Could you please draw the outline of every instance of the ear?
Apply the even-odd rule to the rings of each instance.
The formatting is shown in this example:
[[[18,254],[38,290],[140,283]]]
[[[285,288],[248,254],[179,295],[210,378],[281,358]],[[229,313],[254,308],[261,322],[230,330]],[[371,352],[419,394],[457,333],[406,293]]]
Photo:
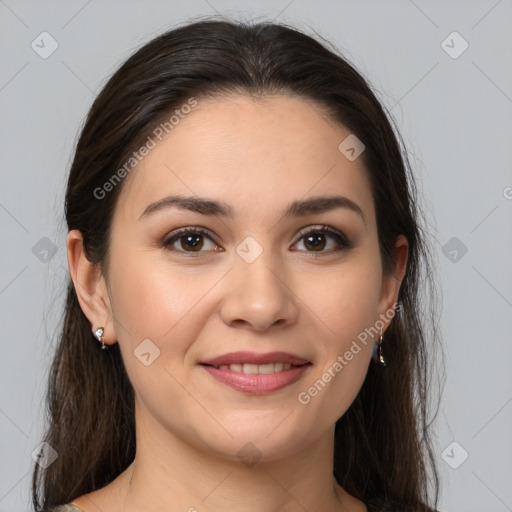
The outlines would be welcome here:
[[[94,333],[98,327],[104,327],[104,340],[105,344],[115,344],[116,338],[112,317],[111,307],[105,280],[98,266],[93,265],[87,258],[83,246],[83,239],[80,231],[76,230],[70,230],[67,236],[67,249],[68,263],[71,276],[80,306],[85,315],[91,323],[91,332]]]
[[[395,250],[396,264],[391,274],[383,276],[381,295],[379,301],[379,309],[380,317],[386,324],[386,330],[394,315],[388,313],[395,310],[395,306],[397,302],[401,284],[407,269],[408,253],[409,245],[406,237],[402,234],[397,237],[395,244]]]

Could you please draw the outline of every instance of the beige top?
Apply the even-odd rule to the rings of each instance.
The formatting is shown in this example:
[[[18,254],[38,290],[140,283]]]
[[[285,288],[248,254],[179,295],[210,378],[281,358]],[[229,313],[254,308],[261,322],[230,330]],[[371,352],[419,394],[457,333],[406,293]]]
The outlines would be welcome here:
[[[48,512],[85,512],[84,510],[73,504],[65,504],[67,505],[61,505],[53,508]]]
[[[67,504],[52,508],[49,512],[85,512],[84,510],[73,504]],[[382,509],[377,509],[369,505],[367,507],[368,512],[387,512],[385,511],[391,512],[391,509],[386,508]],[[442,512],[436,510],[431,512]]]

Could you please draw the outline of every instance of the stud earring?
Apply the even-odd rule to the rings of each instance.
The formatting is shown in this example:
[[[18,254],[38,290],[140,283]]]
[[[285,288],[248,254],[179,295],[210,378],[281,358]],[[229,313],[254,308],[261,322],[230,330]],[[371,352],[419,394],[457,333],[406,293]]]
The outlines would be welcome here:
[[[104,329],[103,327],[99,327],[94,333],[95,338],[102,343],[101,349],[106,349],[107,347],[105,344],[104,339],[103,332],[104,334]]]
[[[378,344],[378,361],[381,367],[382,366],[386,366],[386,364],[383,357],[382,348],[382,344],[383,338],[382,329],[381,327],[381,331],[380,338]]]

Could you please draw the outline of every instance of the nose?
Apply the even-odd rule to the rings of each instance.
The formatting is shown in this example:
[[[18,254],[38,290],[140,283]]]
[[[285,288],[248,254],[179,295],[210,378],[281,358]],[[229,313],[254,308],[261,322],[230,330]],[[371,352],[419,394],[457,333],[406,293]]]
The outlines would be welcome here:
[[[293,323],[297,320],[299,299],[293,288],[293,281],[289,271],[271,261],[271,251],[264,251],[256,260],[249,263],[241,257],[237,257],[232,270],[229,274],[225,286],[226,292],[220,308],[220,314],[224,323],[231,327],[243,326],[258,331],[264,331],[274,326],[284,327]]]

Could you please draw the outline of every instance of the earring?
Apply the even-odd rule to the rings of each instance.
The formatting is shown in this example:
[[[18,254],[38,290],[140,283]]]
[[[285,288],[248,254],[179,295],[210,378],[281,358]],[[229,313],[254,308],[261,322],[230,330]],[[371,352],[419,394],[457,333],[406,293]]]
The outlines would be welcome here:
[[[386,366],[386,364],[383,357],[382,350],[382,344],[383,338],[382,329],[381,327],[381,331],[380,338],[378,344],[378,359],[380,366]]]
[[[106,349],[107,347],[104,342],[104,338],[103,333],[104,333],[104,329],[103,327],[99,327],[94,333],[95,338],[102,343],[101,349]]]

